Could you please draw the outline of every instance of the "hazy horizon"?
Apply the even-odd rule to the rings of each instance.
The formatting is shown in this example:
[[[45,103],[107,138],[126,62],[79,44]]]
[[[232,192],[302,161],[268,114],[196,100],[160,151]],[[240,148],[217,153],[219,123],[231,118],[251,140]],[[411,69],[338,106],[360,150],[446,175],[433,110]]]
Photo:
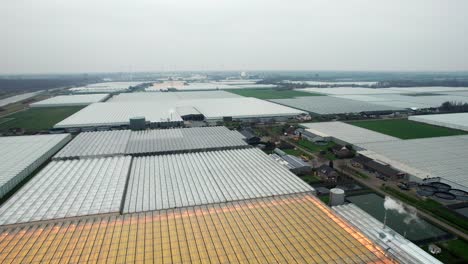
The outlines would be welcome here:
[[[0,3],[1,29],[4,37],[0,43],[0,74],[131,72],[202,71],[360,71],[383,72],[468,72],[468,24],[465,13],[468,8],[468,1],[458,0],[415,0],[411,1],[397,0],[392,1],[378,0],[321,0],[317,1],[297,0],[290,1],[268,0],[237,0],[223,1],[209,0],[189,1],[113,0],[89,1],[17,0]]]

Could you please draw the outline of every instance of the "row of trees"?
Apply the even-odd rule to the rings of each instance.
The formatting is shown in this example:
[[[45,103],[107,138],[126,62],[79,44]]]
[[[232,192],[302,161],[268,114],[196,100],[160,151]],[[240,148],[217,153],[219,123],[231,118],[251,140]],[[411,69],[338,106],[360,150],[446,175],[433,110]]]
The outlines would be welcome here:
[[[456,102],[444,102],[439,108],[440,111],[445,112],[468,112],[468,103]]]

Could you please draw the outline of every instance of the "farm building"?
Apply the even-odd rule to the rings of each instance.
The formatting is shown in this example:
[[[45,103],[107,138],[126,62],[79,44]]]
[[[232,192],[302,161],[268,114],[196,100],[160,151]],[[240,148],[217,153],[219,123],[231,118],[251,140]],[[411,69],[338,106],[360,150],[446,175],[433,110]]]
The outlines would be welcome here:
[[[388,178],[395,180],[400,179],[404,179],[406,175],[398,170],[394,169],[390,165],[377,160],[372,160],[364,164],[364,169],[365,169],[374,173],[379,177]]]
[[[6,137],[0,137],[0,147],[1,151],[0,158],[0,197],[2,197],[10,191],[32,173],[52,156],[69,141],[71,140],[71,136],[68,134],[62,134],[60,135],[42,135],[28,136]]]
[[[254,131],[250,128],[243,128],[240,132],[245,138],[247,143],[252,145],[259,144],[261,141],[260,137],[256,136]]]
[[[82,95],[63,95],[57,96],[41,101],[33,103],[29,106],[33,107],[48,107],[71,106],[83,106],[98,102],[102,102],[109,98],[111,94],[86,94]]]
[[[297,175],[301,175],[309,173],[313,172],[312,171],[312,167],[301,159],[297,157],[292,155],[288,155],[284,154],[285,155],[277,154],[272,154],[269,156],[275,160],[275,161],[289,169],[292,172]],[[276,151],[278,149],[275,149],[275,153]]]
[[[336,182],[338,179],[339,175],[337,171],[331,167],[327,165],[324,164],[322,165],[316,169],[318,176],[327,182]]]

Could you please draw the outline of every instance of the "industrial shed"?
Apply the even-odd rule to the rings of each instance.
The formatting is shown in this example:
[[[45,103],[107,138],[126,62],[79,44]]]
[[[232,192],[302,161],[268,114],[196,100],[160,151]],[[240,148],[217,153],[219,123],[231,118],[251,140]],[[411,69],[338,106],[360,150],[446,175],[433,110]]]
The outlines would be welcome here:
[[[63,134],[59,135],[43,135],[27,136],[5,137],[0,137],[0,147],[1,151],[0,156],[0,197],[2,197],[14,188],[14,187],[28,176],[67,143],[72,137],[68,134]]]
[[[427,178],[439,178],[444,182],[455,188],[467,190],[468,186],[468,179],[465,174],[468,170],[468,163],[465,161],[468,156],[468,134],[461,136],[454,136],[430,138],[369,143],[363,143],[358,145],[364,150],[359,151],[360,154],[371,158],[375,160],[379,160],[388,164],[399,171],[407,173],[411,180],[421,181]]]
[[[80,133],[77,137],[54,156],[54,159],[65,159],[89,157],[97,157],[119,155],[125,154],[132,155],[164,154],[186,152],[227,149],[236,148],[244,148],[248,146],[243,137],[239,132],[230,130],[225,127],[199,127],[195,128],[178,128],[135,131],[126,130],[87,132]]]
[[[63,95],[57,96],[31,104],[30,107],[49,107],[70,106],[83,106],[98,102],[102,102],[109,98],[111,94],[87,94],[83,95]]]
[[[290,195],[170,210],[166,210],[119,216],[103,216],[42,224],[31,224],[21,228],[0,228],[2,249],[0,253],[0,262],[25,263],[46,262],[69,263],[242,263],[254,261],[261,263],[390,263],[390,259],[385,255],[385,251],[370,240],[354,227],[340,218],[315,197],[309,194]]]
[[[93,127],[95,128],[105,126],[109,127],[114,126],[129,125],[130,118],[137,117],[145,117],[148,124],[148,126],[155,127],[164,126],[162,127],[180,126],[184,120],[168,105],[163,103],[159,104],[156,104],[148,102],[106,102],[104,103],[95,103],[88,106],[55,125],[54,128],[82,128]]]
[[[306,128],[302,135],[313,140],[315,137],[319,137],[329,141],[333,141],[339,144],[344,145],[350,144],[355,145],[362,143],[380,142],[391,141],[400,141],[400,139],[370,130],[362,128],[349,124],[342,122],[318,122],[314,123],[303,123],[299,126]]]
[[[190,106],[178,106],[180,107],[176,107],[176,111],[181,117],[184,121],[202,121],[205,119],[204,115],[200,112],[194,107]]]
[[[248,148],[249,149],[228,150],[181,154],[138,157],[133,160],[125,203],[124,212],[127,213],[183,207],[224,202],[304,192],[312,192],[314,189],[258,149]]]
[[[352,203],[346,205],[341,205],[332,207],[333,211],[348,221],[363,233],[375,243],[381,247],[386,249],[388,256],[401,263],[407,263],[424,264],[428,263],[439,264],[443,264],[431,255],[399,234],[370,215]]]
[[[301,159],[297,157],[292,155],[288,155],[270,154],[270,157],[277,162],[282,165],[289,169],[292,172],[298,175],[306,174],[312,172],[312,166],[305,162]]]
[[[410,116],[408,119],[413,121],[425,123],[433,125],[451,128],[461,130],[468,131],[468,113],[455,113],[451,114],[444,114],[430,115]]]
[[[24,186],[4,203],[0,208],[0,225],[5,225],[80,216],[111,213],[118,214],[121,209],[121,206],[128,174],[131,162],[131,157],[122,157],[59,161],[52,161]]]

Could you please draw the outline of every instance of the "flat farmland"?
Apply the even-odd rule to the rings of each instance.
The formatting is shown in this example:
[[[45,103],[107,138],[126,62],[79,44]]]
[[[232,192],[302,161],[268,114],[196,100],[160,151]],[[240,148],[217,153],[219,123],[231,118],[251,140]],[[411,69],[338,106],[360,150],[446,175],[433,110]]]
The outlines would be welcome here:
[[[442,127],[432,125],[408,120],[406,119],[389,119],[387,120],[377,120],[355,121],[348,123],[362,128],[371,130],[402,139],[413,139],[420,138],[439,137],[446,136],[461,135],[468,134],[468,132]]]

